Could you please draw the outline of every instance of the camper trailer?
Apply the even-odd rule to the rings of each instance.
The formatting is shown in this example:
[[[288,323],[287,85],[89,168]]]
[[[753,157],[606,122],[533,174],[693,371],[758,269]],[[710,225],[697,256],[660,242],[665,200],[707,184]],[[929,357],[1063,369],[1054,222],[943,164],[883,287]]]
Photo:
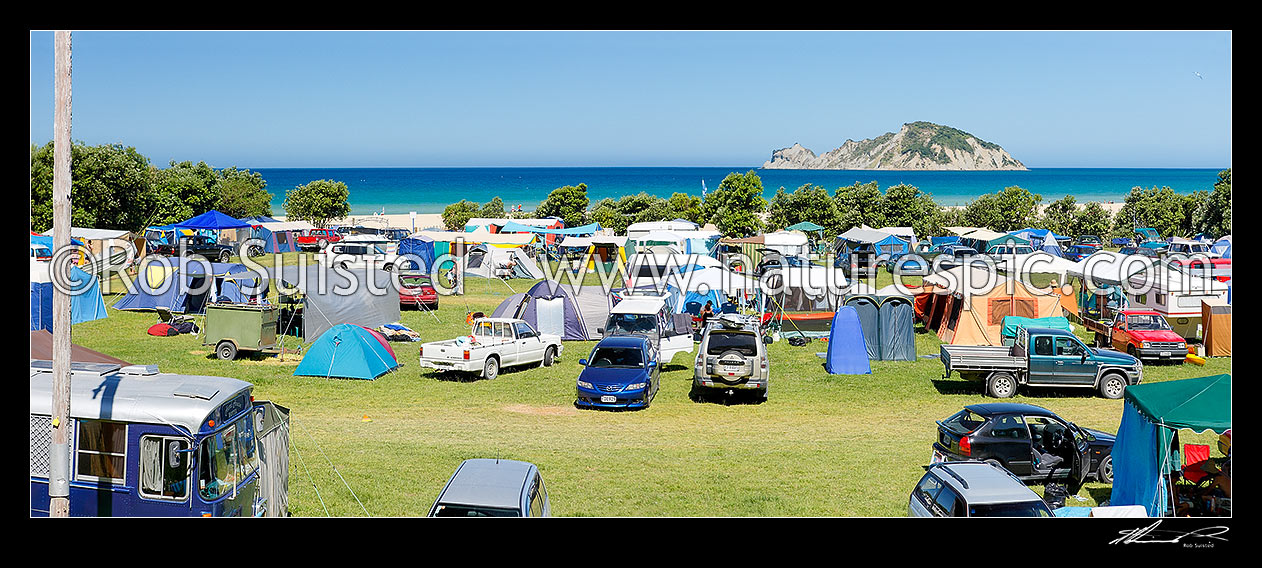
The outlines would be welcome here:
[[[1158,265],[1154,270],[1132,275],[1129,283],[1131,287],[1126,293],[1129,307],[1136,309],[1145,309],[1157,312],[1167,320],[1175,332],[1187,339],[1198,339],[1201,333],[1202,313],[1202,300],[1227,300],[1228,288],[1226,284],[1215,279],[1196,276]]]
[[[49,515],[52,464],[60,459],[69,462],[69,509],[71,516],[134,516],[157,517],[280,516],[288,515],[288,410],[269,402],[254,401],[250,383],[230,378],[159,373],[155,365],[122,365],[103,363],[72,363],[68,455],[56,456],[51,441],[52,415],[52,362],[32,360],[30,366],[30,440],[31,516]]]

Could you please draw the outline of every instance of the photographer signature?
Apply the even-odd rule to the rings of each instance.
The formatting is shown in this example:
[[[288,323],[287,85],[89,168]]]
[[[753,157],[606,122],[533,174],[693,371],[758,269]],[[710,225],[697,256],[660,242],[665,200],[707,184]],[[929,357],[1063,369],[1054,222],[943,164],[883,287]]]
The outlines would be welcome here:
[[[1178,544],[1186,537],[1193,537],[1223,541],[1228,540],[1219,536],[1227,532],[1229,527],[1223,526],[1206,527],[1187,532],[1182,532],[1166,530],[1155,530],[1163,522],[1159,520],[1151,525],[1143,528],[1120,531],[1121,536],[1108,544],[1132,544],[1136,543],[1143,544],[1159,543],[1166,544]],[[1159,534],[1164,538],[1155,538]],[[1175,538],[1168,538],[1173,534]]]

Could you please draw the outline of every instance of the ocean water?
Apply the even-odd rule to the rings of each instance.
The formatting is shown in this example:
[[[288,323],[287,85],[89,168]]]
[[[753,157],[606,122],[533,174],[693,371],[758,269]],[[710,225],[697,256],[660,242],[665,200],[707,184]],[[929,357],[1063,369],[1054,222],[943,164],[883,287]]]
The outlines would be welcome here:
[[[1043,196],[1045,203],[1073,194],[1078,201],[1121,202],[1132,187],[1169,187],[1181,193],[1212,189],[1219,169],[1038,168],[1025,171],[882,171],[860,170],[764,170],[747,167],[624,167],[606,168],[574,167],[566,168],[258,168],[274,197],[272,204],[273,214],[282,215],[285,192],[319,178],[341,181],[349,186],[352,214],[362,215],[383,211],[387,214],[440,213],[446,205],[466,198],[483,204],[498,195],[509,209],[518,204],[530,211],[556,187],[586,183],[591,202],[643,192],[668,198],[675,191],[701,196],[704,187],[713,191],[728,174],[757,170],[769,200],[780,186],[790,191],[810,182],[834,191],[839,187],[876,181],[882,190],[904,182],[931,194],[940,205],[963,205],[983,194],[996,192],[1015,184]]]

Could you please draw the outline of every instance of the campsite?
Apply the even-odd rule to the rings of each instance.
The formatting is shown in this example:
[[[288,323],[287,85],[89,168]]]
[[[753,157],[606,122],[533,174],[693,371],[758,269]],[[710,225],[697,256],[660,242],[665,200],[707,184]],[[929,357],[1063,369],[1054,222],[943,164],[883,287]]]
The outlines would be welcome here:
[[[74,325],[74,343],[124,360],[157,365],[164,372],[234,377],[253,384],[258,398],[282,402],[290,412],[289,512],[296,516],[420,517],[430,507],[452,469],[466,458],[491,456],[536,463],[548,481],[553,516],[900,516],[906,513],[908,491],[923,473],[935,434],[934,422],[967,404],[990,401],[974,383],[955,377],[945,380],[936,354],[944,339],[917,322],[912,361],[900,345],[890,357],[871,352],[870,374],[830,374],[823,368],[830,345],[819,335],[801,347],[783,339],[767,346],[773,365],[771,396],[767,402],[694,402],[687,397],[692,379],[690,354],[680,354],[662,368],[660,389],[651,408],[640,412],[581,411],[574,406],[574,378],[595,341],[569,340],[557,364],[506,369],[494,380],[436,373],[418,366],[418,342],[390,342],[399,367],[375,372],[375,380],[354,380],[296,372],[304,356],[325,349],[291,335],[282,336],[283,355],[241,353],[235,361],[223,361],[195,333],[159,338],[144,333],[159,317],[153,312],[114,309],[124,298],[115,279],[107,317]],[[468,313],[492,314],[517,293],[548,294],[540,279],[468,277],[463,294],[444,298],[441,311],[393,311],[384,305],[372,304],[428,342],[469,334]],[[1074,418],[1079,425],[1108,432],[1119,431],[1123,404],[1067,388],[1020,392],[1013,401],[1035,404]],[[1204,366],[1170,364],[1145,366],[1145,384],[1231,372],[1230,357],[1211,357]],[[879,337],[877,328],[858,330],[860,320],[875,326],[886,301],[905,306],[902,296],[872,292],[851,297],[845,305],[856,306],[855,333]],[[1094,506],[1109,501],[1111,486],[1089,481],[1070,506]],[[655,492],[591,491],[591,487],[616,487],[647,481]],[[283,253],[284,274],[293,274],[305,253]],[[882,269],[870,284],[875,291],[893,284],[893,276]],[[1211,444],[1215,435],[1183,432],[1182,441]],[[999,332],[977,326],[969,332],[976,338]],[[267,253],[256,260],[267,267],[275,258]],[[1084,341],[1091,341],[1083,325],[1074,326]],[[565,311],[579,304],[562,295]],[[909,286],[921,285],[919,277],[903,277]],[[585,283],[599,284],[594,274],[586,274]],[[590,331],[570,328],[578,339]],[[358,311],[342,307],[344,317]]]

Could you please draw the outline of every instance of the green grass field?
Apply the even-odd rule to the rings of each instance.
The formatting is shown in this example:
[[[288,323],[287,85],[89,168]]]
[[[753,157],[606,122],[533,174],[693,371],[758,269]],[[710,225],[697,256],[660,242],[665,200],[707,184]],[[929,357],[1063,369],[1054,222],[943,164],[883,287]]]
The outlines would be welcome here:
[[[969,404],[989,401],[979,384],[943,376],[943,367],[936,358],[904,362],[872,362],[872,375],[826,375],[819,356],[827,344],[817,340],[796,348],[782,340],[770,346],[772,381],[767,403],[690,401],[691,354],[681,354],[662,369],[660,390],[649,409],[625,413],[575,409],[574,380],[594,342],[568,342],[556,366],[507,369],[495,380],[425,373],[418,366],[419,343],[392,343],[402,367],[374,381],[294,377],[298,356],[244,358],[234,362],[219,361],[197,336],[153,337],[144,333],[157,316],[110,309],[108,318],[73,326],[73,342],[135,363],[156,364],[165,372],[230,376],[254,383],[256,396],[292,409],[290,507],[294,516],[424,516],[456,466],[466,458],[497,457],[535,462],[544,476],[554,516],[903,516],[909,494],[929,460],[938,421]],[[467,334],[467,311],[491,312],[511,292],[503,282],[470,279],[464,296],[442,297],[438,312],[404,311],[401,322],[431,341]],[[1012,400],[1042,406],[1084,426],[1116,432],[1122,413],[1122,400],[1103,400],[1087,389],[1023,390]],[[1198,365],[1145,365],[1146,383],[1231,372],[1230,357]],[[1110,486],[1090,482],[1069,505],[1092,505],[1108,500]],[[938,337],[917,331],[917,355],[938,354]],[[1212,443],[1213,436],[1184,433],[1184,442]],[[534,282],[516,280],[508,282],[520,293]],[[884,272],[878,286],[892,282]]]

